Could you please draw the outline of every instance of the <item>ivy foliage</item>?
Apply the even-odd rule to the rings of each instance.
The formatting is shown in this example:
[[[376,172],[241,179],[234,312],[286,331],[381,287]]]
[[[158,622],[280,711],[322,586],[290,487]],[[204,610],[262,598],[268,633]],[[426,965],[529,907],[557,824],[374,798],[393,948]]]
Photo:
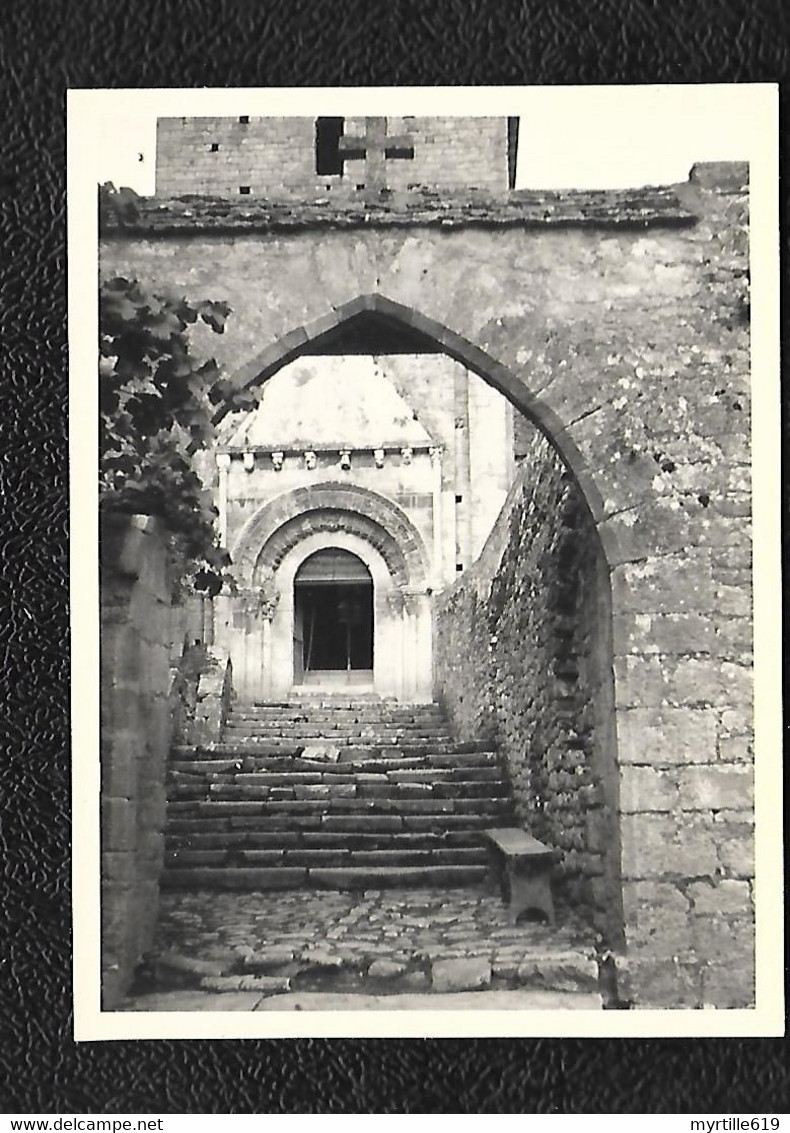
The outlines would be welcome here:
[[[190,351],[189,328],[200,320],[218,334],[223,334],[230,309],[226,303],[212,301],[190,302],[177,293],[148,291],[139,281],[116,277],[101,285],[99,316],[100,503],[103,509],[160,516],[175,540],[182,559],[192,560],[197,573],[227,564],[227,553],[216,546],[215,510],[211,494],[193,468],[192,455],[215,439],[214,413],[221,401],[229,402],[233,410],[252,408],[259,400],[253,392],[237,391],[222,375],[216,361],[196,359]]]

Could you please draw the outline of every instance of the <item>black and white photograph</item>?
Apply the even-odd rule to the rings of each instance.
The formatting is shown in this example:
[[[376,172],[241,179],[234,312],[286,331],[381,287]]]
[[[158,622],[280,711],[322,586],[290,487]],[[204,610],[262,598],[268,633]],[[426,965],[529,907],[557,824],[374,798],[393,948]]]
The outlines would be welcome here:
[[[69,101],[70,312],[72,349],[72,496],[81,567],[75,593],[74,809],[76,1026],[78,1039],[386,1035],[776,1035],[783,1029],[776,89],[766,85],[690,87],[71,91]]]

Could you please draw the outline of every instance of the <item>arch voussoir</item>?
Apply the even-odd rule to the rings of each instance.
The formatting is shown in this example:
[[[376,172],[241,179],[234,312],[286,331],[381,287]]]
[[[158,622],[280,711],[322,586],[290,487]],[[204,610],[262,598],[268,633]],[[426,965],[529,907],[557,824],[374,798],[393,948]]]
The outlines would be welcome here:
[[[264,505],[245,525],[231,553],[239,580],[249,584],[265,565],[274,570],[286,552],[282,547],[295,545],[291,541],[317,530],[354,530],[380,551],[395,577],[403,585],[420,588],[426,585],[430,570],[428,551],[421,536],[404,512],[391,501],[362,486],[328,482],[308,488],[298,488]]]

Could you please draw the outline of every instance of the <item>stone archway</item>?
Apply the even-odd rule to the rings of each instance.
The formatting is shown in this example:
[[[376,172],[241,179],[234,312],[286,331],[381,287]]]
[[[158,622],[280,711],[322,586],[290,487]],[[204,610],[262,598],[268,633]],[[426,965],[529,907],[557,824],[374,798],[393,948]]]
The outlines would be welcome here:
[[[428,702],[432,695],[432,642],[429,552],[416,529],[392,502],[358,486],[327,483],[310,490],[297,489],[264,505],[248,522],[238,538],[234,552],[239,587],[238,594],[217,599],[216,638],[234,658],[234,686],[241,700],[279,700],[291,694],[297,676],[294,665],[294,580],[301,564],[313,553],[330,547],[357,554],[369,571],[374,585],[375,644],[373,662],[373,687],[376,692],[410,702]]]
[[[550,533],[554,546],[563,548],[552,569],[562,574],[563,602],[572,590],[576,609],[557,617],[564,639],[558,648],[538,647],[538,660],[523,667],[519,634],[509,636],[514,655],[504,660],[510,683],[497,689],[506,634],[500,634],[491,611],[498,607],[513,609],[528,594],[529,580],[509,569],[455,585],[433,610],[433,632],[438,634],[433,656],[446,663],[448,651],[438,645],[454,618],[466,619],[472,628],[458,637],[459,648],[449,651],[470,669],[472,684],[435,671],[428,680],[451,717],[459,739],[476,741],[484,724],[501,748],[524,804],[518,815],[552,841],[560,840],[567,862],[571,901],[580,894],[608,939],[616,944],[622,931],[617,734],[615,705],[610,568],[624,553],[606,525],[606,509],[594,475],[564,422],[506,366],[461,335],[421,313],[378,294],[363,295],[279,339],[234,375],[238,386],[255,386],[300,354],[318,353],[350,324],[384,324],[408,334],[412,348],[421,341],[427,350],[444,352],[505,396],[537,429],[543,440],[536,468],[538,482],[545,476],[547,491],[557,476],[572,486],[575,532],[591,549],[583,564],[564,564],[575,537],[562,534],[563,519]],[[284,500],[267,515],[257,514],[246,524],[233,553],[240,570],[251,579],[274,571],[297,539],[309,530],[318,511],[311,488]],[[380,507],[359,490],[346,511],[331,515],[337,485],[322,485],[325,527],[353,531],[351,516],[361,512],[381,520]],[[402,556],[430,570],[430,556],[394,514],[388,518]],[[568,784],[585,763],[583,802],[570,816]],[[536,713],[545,721],[556,712],[564,716],[563,726],[536,732],[527,724]],[[489,598],[492,586],[499,591],[511,581],[520,593]],[[272,652],[268,668],[283,671],[286,656]],[[531,506],[528,494],[518,504],[520,523]],[[569,815],[573,822],[573,833],[563,842],[563,827]],[[560,607],[546,604],[545,617],[552,620]],[[530,796],[538,794],[540,814],[532,813]],[[468,595],[453,607],[457,586]],[[254,557],[264,538],[269,546],[265,555]],[[548,623],[540,632],[551,637],[555,630]],[[578,634],[571,628],[575,620],[583,627]],[[558,746],[568,749],[566,757],[558,755]],[[517,678],[522,670],[529,675],[526,682]],[[532,764],[527,753],[538,748]],[[536,514],[546,509],[538,500]]]
[[[748,276],[746,170],[696,166],[688,185],[655,194],[559,194],[548,210],[543,196],[492,203],[490,213],[462,207],[342,214],[311,207],[216,217],[213,209],[150,205],[139,228],[105,233],[102,270],[227,300],[233,311],[233,329],[220,342],[219,359],[243,386],[266,380],[284,363],[315,348],[354,321],[379,320],[442,349],[494,385],[548,437],[579,485],[601,551],[597,625],[606,631],[595,637],[608,673],[611,732],[601,741],[620,787],[606,798],[621,835],[624,920],[636,1000],[641,1003],[732,1005],[729,968],[744,969],[736,1004],[751,977],[753,943],[751,580],[748,306],[739,299]],[[732,928],[714,934],[709,904],[694,897],[723,878],[732,891]]]
[[[304,353],[311,352],[344,325],[371,318],[419,336],[433,351],[437,348],[475,373],[504,396],[522,413],[534,422],[560,454],[577,481],[594,521],[599,524],[605,517],[604,503],[595,478],[585,458],[562,420],[545,399],[537,395],[508,367],[464,336],[414,308],[398,303],[378,292],[358,296],[305,325],[294,328],[271,343],[235,373],[232,380],[237,389],[249,388],[263,383],[285,365]],[[221,421],[228,412],[228,404],[221,404],[215,416],[215,423]],[[604,546],[618,537],[607,531],[601,535]]]

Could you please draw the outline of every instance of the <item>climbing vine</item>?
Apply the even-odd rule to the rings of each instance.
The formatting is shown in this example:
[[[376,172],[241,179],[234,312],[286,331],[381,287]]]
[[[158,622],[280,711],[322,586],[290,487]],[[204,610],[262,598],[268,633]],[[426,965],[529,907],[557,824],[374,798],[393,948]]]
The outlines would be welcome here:
[[[217,334],[223,334],[230,309],[226,303],[213,301],[191,302],[176,293],[148,290],[140,281],[116,277],[101,285],[99,315],[100,504],[103,510],[161,516],[181,560],[197,581],[198,589],[215,589],[214,570],[228,563],[227,553],[216,545],[213,498],[193,467],[193,453],[211,443],[215,435],[213,416],[220,401],[230,401],[233,409],[252,408],[258,401],[253,393],[235,391],[213,359],[202,360],[192,356],[188,330],[200,320]]]

